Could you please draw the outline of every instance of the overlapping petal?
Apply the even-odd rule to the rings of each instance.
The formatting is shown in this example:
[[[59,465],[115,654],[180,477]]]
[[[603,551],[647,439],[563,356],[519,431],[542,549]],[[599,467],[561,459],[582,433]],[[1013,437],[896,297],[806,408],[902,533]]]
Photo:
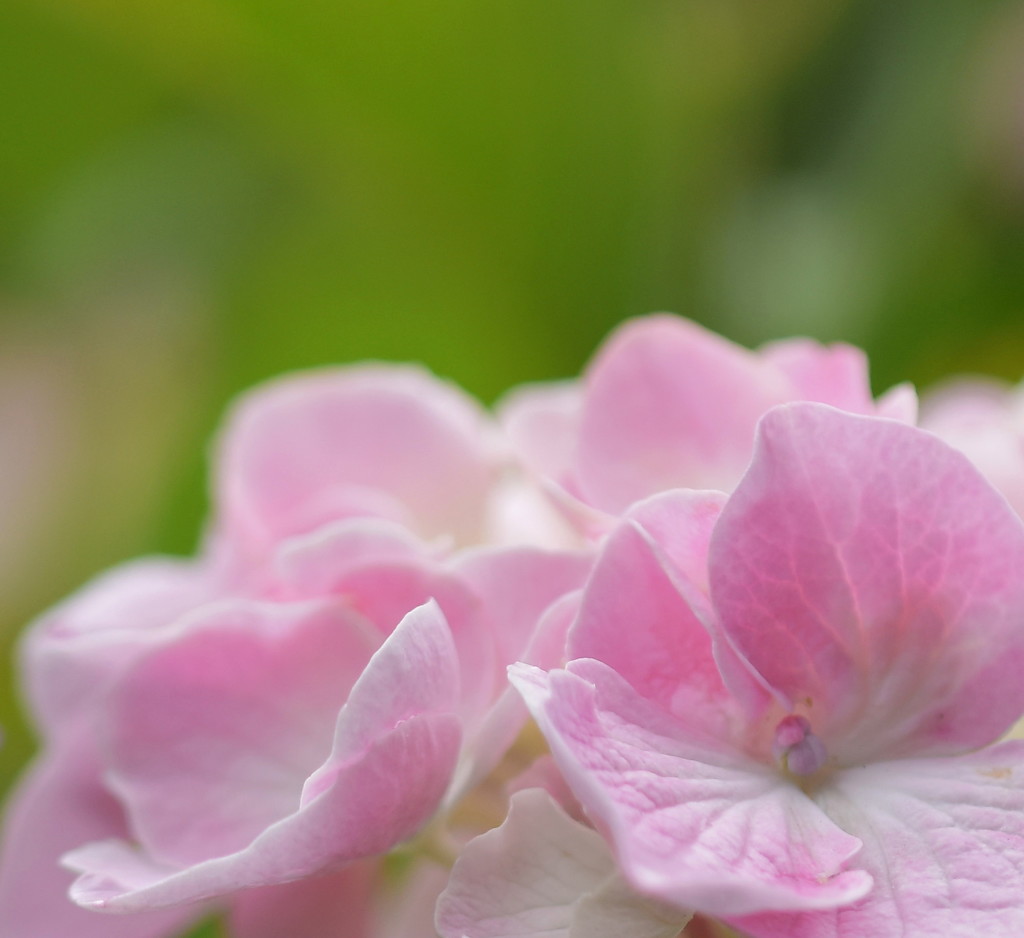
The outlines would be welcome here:
[[[446,559],[438,556],[436,550],[389,523],[363,519],[333,523],[311,534],[290,539],[281,547],[276,564],[281,577],[278,587],[286,597],[312,598],[330,596],[347,603],[385,636],[389,634],[410,610],[432,599],[440,605],[453,637],[460,662],[462,698],[460,712],[464,719],[475,722],[495,694],[504,664],[498,661],[497,638],[487,622],[482,601]]]
[[[1018,513],[1024,516],[1024,388],[978,379],[958,379],[950,382],[931,392],[924,400],[922,406],[921,425],[966,454],[985,476],[1008,500]]]
[[[1024,526],[963,455],[924,432],[893,422],[844,414],[821,405],[794,403],[771,412],[762,422],[752,466],[721,515],[712,540],[710,559],[712,597],[723,628],[743,655],[785,699],[787,706],[804,712],[835,755],[846,764],[910,753],[955,752],[995,740],[1024,711],[1024,629]]]
[[[790,387],[783,374],[758,357],[688,321],[666,316],[639,319],[620,328],[608,339],[587,374],[586,397],[579,425],[578,479],[586,501],[617,515],[637,500],[659,491],[684,486],[695,488],[732,488],[748,461],[756,421],[768,408],[789,398]]]
[[[690,582],[679,568],[673,577],[672,562],[667,556],[672,544],[663,547],[633,519],[618,526],[606,540],[592,577],[584,592],[579,616],[569,636],[567,655],[570,659],[593,658],[609,664],[642,695],[657,702],[681,720],[727,738],[731,735],[730,724],[743,718],[736,701],[724,683],[713,654],[712,635],[680,591],[680,585],[698,595],[701,587]],[[693,508],[707,508],[707,501],[720,507],[720,499],[686,493],[662,498],[660,518],[667,516],[676,521],[675,531],[698,530]],[[714,513],[700,513],[698,518],[713,517]]]
[[[530,716],[520,695],[511,685],[506,685],[502,693],[488,710],[467,743],[455,777],[446,798],[446,805],[452,806],[498,765],[502,757],[513,745]],[[547,609],[539,620],[529,643],[520,657],[522,662],[546,669],[564,664],[567,635],[579,609],[580,591],[573,591],[560,598]]]
[[[548,675],[519,666],[512,675],[549,741],[555,759],[591,819],[609,837],[625,877],[639,890],[682,908],[694,908],[713,914],[738,914],[769,909],[829,908],[855,901],[869,890],[872,877],[847,865],[860,848],[860,841],[842,831],[803,793],[766,766],[711,733],[700,735],[638,693],[601,661],[578,660]]]
[[[841,772],[818,796],[823,807],[839,824],[865,842],[859,862],[874,874],[875,888],[861,902],[835,910],[794,915],[774,914],[737,920],[734,924],[758,938],[859,938],[866,935],[896,935],[906,938],[985,935],[994,938],[1014,938],[1024,930],[1024,745],[1019,740],[958,757],[885,762]]]
[[[384,853],[421,831],[424,850],[444,851],[445,818],[495,817],[506,800],[507,750],[536,754],[538,739],[518,735],[529,706],[553,753],[518,778],[507,822],[465,847],[437,919],[450,938],[675,938],[691,907],[725,919],[757,938],[853,938],[862,934],[1015,936],[1023,930],[1024,742],[985,748],[1024,711],[1024,525],[967,461],[935,437],[911,428],[917,398],[904,386],[874,401],[860,351],[798,339],[749,352],[673,316],[627,322],[603,348],[581,383],[520,389],[503,404],[505,426],[523,466],[510,470],[486,414],[459,392],[414,367],[362,366],[276,382],[242,402],[222,440],[214,523],[198,562],[148,561],[118,571],[40,622],[25,645],[30,691],[50,746],[16,800],[0,875],[0,922],[40,938],[66,933],[159,938],[216,900],[241,938],[431,933],[423,913],[442,885],[419,859],[392,915],[382,913]],[[140,916],[112,920],[69,907],[48,917],[38,911],[68,880],[41,870],[64,848],[80,905]],[[588,537],[601,556],[566,550]],[[512,660],[517,693],[504,687],[504,667]],[[151,910],[200,902],[183,913]]]
[[[457,559],[453,571],[480,600],[487,614],[498,649],[499,660],[504,664],[521,660],[542,615],[556,600],[583,585],[593,563],[592,551],[548,550],[534,547],[498,548],[487,548],[470,552]]]
[[[82,874],[72,888],[72,897],[80,903],[100,910],[134,912],[297,879],[327,871],[353,860],[380,853],[413,834],[435,811],[451,778],[460,743],[459,721],[453,714],[458,698],[458,664],[448,628],[435,604],[412,611],[370,660],[338,714],[330,756],[292,793],[291,811],[268,823],[269,799],[260,807],[260,831],[251,842],[232,852],[172,864],[166,847],[160,855],[147,855],[122,842],[106,841],[70,852],[65,863]],[[213,742],[222,745],[228,775],[239,756],[259,773],[272,758],[256,751],[262,747],[258,712],[252,715],[255,740],[227,738],[246,723],[228,706],[227,732]],[[210,838],[211,847],[239,841],[253,810],[221,807],[212,819],[227,818],[228,839]],[[299,704],[296,720],[304,723],[311,697],[330,708],[331,702],[318,699],[330,689],[317,681],[314,666],[312,688],[284,700],[283,706]],[[215,777],[199,794],[213,804],[216,796],[231,797],[230,785]],[[125,794],[151,794],[143,766],[143,781],[129,793],[123,771],[118,785]],[[324,648],[302,637],[298,654],[301,659]],[[270,778],[274,810],[283,810],[277,779]],[[292,739],[277,740],[276,749],[285,746],[284,761],[295,756]],[[184,846],[201,849],[203,831],[198,831],[194,844],[186,835]],[[247,678],[264,663],[257,653],[257,666],[239,679],[245,692]],[[155,691],[160,699],[167,700],[167,685]],[[158,653],[153,656],[157,671],[164,665]],[[209,811],[194,821],[201,826],[210,815]],[[307,626],[320,637],[320,623]],[[166,778],[160,771],[157,787],[165,786]],[[203,765],[213,766],[213,759],[201,757]],[[221,667],[231,668],[231,660],[221,660]],[[140,808],[135,819],[137,827],[142,821]],[[232,688],[230,679],[217,687]]]
[[[523,465],[534,474],[577,529],[591,537],[603,535],[612,521],[640,499],[677,487],[731,490],[749,462],[756,423],[769,408],[785,402],[810,399],[856,413],[882,415],[912,423],[916,416],[916,395],[910,386],[899,386],[876,401],[872,398],[864,353],[848,345],[823,346],[806,338],[777,342],[753,352],[732,343],[687,320],[664,314],[633,319],[611,333],[580,382],[527,386],[508,395],[502,405],[503,425]]]
[[[0,862],[0,935],[24,938],[173,938],[202,912],[195,907],[153,912],[118,920],[98,916],[71,903],[66,896],[75,876],[59,866],[60,855],[84,842],[101,838],[127,836],[128,830],[122,807],[100,781],[100,763],[89,738],[69,734],[36,761],[21,781],[7,805]]]
[[[675,938],[689,918],[689,914],[644,897],[627,887],[616,874],[614,860],[600,835],[566,815],[544,791],[531,788],[514,795],[507,818],[501,826],[474,839],[461,854],[437,909],[438,931],[446,938],[622,938]]]
[[[471,542],[481,529],[489,490],[497,470],[499,453],[494,432],[480,407],[467,395],[416,367],[367,365],[289,377],[251,393],[238,405],[222,439],[218,494],[222,527],[239,550],[257,555],[283,536],[304,533],[338,518],[373,515],[404,523],[423,536],[445,534]]]
[[[83,712],[89,712],[109,685],[153,640],[156,632],[173,623],[179,616],[214,597],[218,589],[214,572],[197,563],[169,558],[153,558],[135,561],[109,571],[35,621],[26,633],[22,650],[22,672],[31,709],[38,726],[47,734],[55,734],[75,724]]]
[[[374,938],[372,915],[372,901],[379,877],[379,864],[366,861],[350,864],[337,872],[286,883],[249,890],[235,896],[231,904],[229,934],[234,938],[327,938],[332,935],[347,938]],[[110,916],[102,916],[101,921],[110,922]]]
[[[367,623],[338,603],[268,604],[235,601],[202,610],[188,619],[180,633],[145,656],[120,682],[107,704],[104,724],[109,782],[129,813],[136,838],[152,857],[173,864],[185,865],[245,848],[265,827],[294,811],[307,779],[329,751],[339,710],[380,641]]]

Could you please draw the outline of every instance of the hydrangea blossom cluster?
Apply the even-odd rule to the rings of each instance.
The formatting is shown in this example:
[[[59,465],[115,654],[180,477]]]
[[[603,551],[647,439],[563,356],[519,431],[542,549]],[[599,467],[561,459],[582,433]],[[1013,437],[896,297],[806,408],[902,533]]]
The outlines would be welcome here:
[[[213,915],[233,938],[671,938],[730,930],[757,938],[1024,935],[1024,741],[1000,741],[1024,712],[1024,543],[1020,435],[1013,394],[951,386],[918,416],[916,394],[903,385],[874,400],[861,352],[794,339],[749,352],[674,316],[631,320],[614,332],[578,381],[516,389],[490,415],[464,393],[416,367],[364,365],[281,378],[247,395],[231,413],[216,445],[211,520],[195,559],[139,559],[105,574],[31,625],[21,648],[22,684],[43,746],[9,803],[0,855],[0,934],[28,938],[173,938]]]

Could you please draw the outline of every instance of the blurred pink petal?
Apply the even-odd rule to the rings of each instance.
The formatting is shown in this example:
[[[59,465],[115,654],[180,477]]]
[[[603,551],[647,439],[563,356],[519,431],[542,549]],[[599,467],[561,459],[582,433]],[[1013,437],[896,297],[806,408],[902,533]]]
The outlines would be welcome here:
[[[506,683],[505,668],[516,658],[559,664],[576,591],[590,568],[590,552],[479,544],[491,530],[502,484],[510,482],[538,502],[527,481],[505,467],[505,450],[485,412],[461,392],[414,367],[364,366],[281,380],[243,400],[222,439],[213,526],[196,561],[145,560],[114,570],[39,620],[26,640],[24,657],[33,706],[52,743],[79,736],[92,754],[80,782],[108,792],[119,822],[112,827],[103,813],[78,819],[47,855],[51,862],[62,852],[80,875],[72,890],[77,901],[100,909],[129,912],[222,896],[247,931],[262,927],[254,888],[265,898],[266,922],[289,920],[271,895],[284,895],[282,884],[327,874],[352,861],[385,853],[452,806],[445,792],[474,784],[500,761],[526,719],[525,708]],[[544,541],[544,510],[520,519],[522,532]],[[46,818],[35,812],[23,836],[51,842]],[[314,915],[296,906],[295,928],[329,928]]]
[[[118,767],[115,783],[133,810],[134,823],[152,845],[151,856],[115,840],[88,845],[70,853],[65,862],[82,874],[71,889],[76,902],[102,910],[133,912],[296,879],[330,870],[352,860],[380,853],[413,834],[435,811],[450,779],[459,747],[459,723],[452,713],[458,697],[458,667],[448,629],[435,604],[412,611],[374,655],[338,711],[339,688],[329,686],[335,672],[343,695],[345,668],[357,673],[359,661],[336,668],[352,644],[330,638],[332,624],[313,611],[274,640],[282,623],[261,624],[274,654],[261,650],[260,621],[249,621],[251,650],[242,653],[242,623],[210,627],[216,638],[205,669],[190,641],[155,652],[126,685],[122,706],[130,707],[145,729],[125,751],[132,764]],[[183,699],[207,686],[210,704],[190,719],[159,712],[168,699]],[[148,747],[199,751],[174,779],[172,765],[154,768],[145,754]],[[337,717],[329,756],[303,780],[315,740],[323,746],[324,717]],[[162,818],[161,793],[169,802],[181,798],[180,833]],[[271,703],[261,702],[259,690],[276,662],[284,667],[272,680],[281,684]],[[208,806],[189,820],[185,808],[188,800]],[[228,658],[221,653],[224,636],[238,648]],[[171,659],[180,654],[183,670],[177,672]],[[190,656],[198,666],[191,674],[186,665]]]
[[[440,934],[446,938],[623,938],[676,938],[690,916],[644,897],[627,888],[615,874],[615,862],[599,834],[567,816],[546,793],[533,788],[514,795],[507,819],[500,827],[471,840],[454,866],[449,884],[438,902],[437,918]]]
[[[502,757],[513,745],[529,716],[520,694],[510,685],[506,685],[498,698],[485,712],[483,718],[467,742],[454,779],[446,799],[446,806],[451,807],[500,763]],[[567,633],[578,612],[580,595],[577,590],[562,597],[548,608],[541,617],[527,647],[519,657],[522,662],[547,669],[564,664]]]
[[[659,492],[678,487],[732,490],[750,460],[756,421],[771,407],[789,401],[808,400],[827,403],[855,413],[880,414],[913,422],[916,398],[909,386],[902,386],[875,402],[871,396],[864,353],[847,345],[822,346],[806,338],[777,342],[753,353],[679,317],[662,314],[629,321],[613,332],[598,352],[580,383],[527,386],[509,394],[501,406],[503,423],[522,464],[546,487],[567,518],[587,535],[599,535],[634,502]]]
[[[766,344],[759,351],[760,356],[773,365],[788,378],[796,399],[826,403],[843,410],[854,413],[869,414],[876,410],[870,391],[867,356],[860,349],[840,343],[825,347],[810,339],[791,339]]]
[[[454,565],[456,573],[480,599],[487,611],[497,643],[500,660],[505,664],[521,659],[541,616],[557,599],[582,585],[593,563],[591,551],[556,551],[533,547],[485,548],[466,553],[456,560]]]
[[[378,878],[378,866],[370,862],[356,862],[337,872],[277,885],[248,890],[235,896],[231,905],[229,933],[233,938],[284,938],[375,938],[371,920],[371,905]],[[111,922],[111,917],[103,916],[100,921]]]
[[[330,521],[352,516],[372,515],[407,524],[424,537],[446,534],[470,543],[480,535],[490,487],[497,472],[499,453],[495,432],[479,405],[458,389],[413,366],[365,365],[279,379],[247,395],[237,406],[222,437],[217,487],[221,525],[240,551],[256,556],[284,536],[305,533]]]
[[[360,618],[338,604],[271,605],[235,602],[214,606],[192,616],[177,637],[166,639],[121,680],[104,708],[109,783],[128,811],[136,839],[154,858],[182,866],[244,848],[268,825],[294,811],[307,778],[321,763],[329,750],[339,710],[380,640]]]
[[[67,735],[32,765],[7,803],[0,863],[0,935],[23,938],[173,938],[203,911],[192,908],[155,912],[115,921],[81,909],[69,901],[66,895],[75,877],[58,865],[59,858],[66,851],[86,841],[128,835],[124,813],[118,801],[100,783],[99,763],[88,739]]]
[[[498,661],[497,638],[488,620],[485,605],[455,568],[452,558],[437,553],[398,528],[377,520],[354,519],[333,523],[309,535],[289,539],[282,546],[276,566],[281,576],[276,588],[285,597],[313,598],[331,596],[351,606],[384,636],[390,633],[410,610],[432,599],[439,604],[451,631],[460,662],[462,700],[458,709],[463,718],[474,723],[497,692],[506,662]]]
[[[991,380],[961,379],[949,382],[930,392],[923,401],[921,425],[966,454],[991,483],[1007,498],[1018,514],[1024,516],[1024,389]]]
[[[579,483],[586,501],[617,515],[643,497],[669,488],[732,488],[747,464],[756,421],[768,408],[787,399],[791,390],[781,372],[747,351],[687,321],[673,317],[661,316],[637,320],[619,328],[606,342],[587,372],[585,401],[580,420],[578,462]]]
[[[135,560],[109,571],[36,620],[24,635],[22,651],[22,666],[29,703],[38,726],[47,734],[57,734],[94,706],[109,685],[154,639],[155,634],[175,621],[180,616],[216,595],[214,582],[208,571],[196,563],[169,558]]]

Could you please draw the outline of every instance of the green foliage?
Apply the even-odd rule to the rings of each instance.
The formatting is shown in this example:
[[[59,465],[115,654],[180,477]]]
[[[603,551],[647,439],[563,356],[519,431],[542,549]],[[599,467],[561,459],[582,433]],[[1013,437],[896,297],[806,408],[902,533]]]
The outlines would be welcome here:
[[[219,919],[209,919],[201,924],[193,930],[187,933],[183,938],[229,938],[228,933],[222,924]]]

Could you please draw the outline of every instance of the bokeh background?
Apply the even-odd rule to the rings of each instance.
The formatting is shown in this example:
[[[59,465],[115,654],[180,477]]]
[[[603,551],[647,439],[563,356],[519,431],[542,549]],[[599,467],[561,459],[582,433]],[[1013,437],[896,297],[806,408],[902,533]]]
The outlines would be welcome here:
[[[32,615],[105,566],[141,553],[191,551],[205,515],[205,450],[227,399],[250,384],[287,369],[367,358],[421,361],[488,400],[519,381],[572,375],[616,321],[651,310],[677,310],[747,344],[796,333],[855,342],[868,349],[878,390],[906,377],[925,387],[950,372],[984,372],[1018,380],[1024,360],[1024,3],[984,0],[515,0],[4,0],[0,10],[0,655],[7,662],[18,630]],[[0,791],[8,786],[33,745],[17,709],[13,675],[7,663],[0,684]]]

